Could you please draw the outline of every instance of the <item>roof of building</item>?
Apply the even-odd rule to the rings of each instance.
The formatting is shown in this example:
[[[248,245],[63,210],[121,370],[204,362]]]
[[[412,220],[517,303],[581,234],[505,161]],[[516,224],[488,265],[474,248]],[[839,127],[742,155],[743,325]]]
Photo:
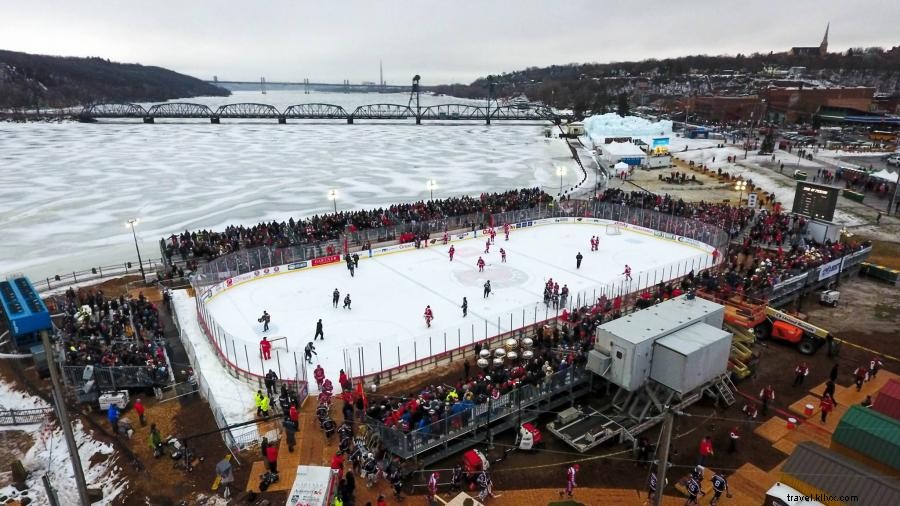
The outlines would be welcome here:
[[[723,306],[707,300],[697,297],[691,300],[687,299],[687,295],[683,295],[629,314],[621,318],[602,324],[600,328],[628,342],[639,343],[649,339],[656,339],[659,335],[671,332],[672,328],[683,327],[706,316],[718,310],[722,310]]]
[[[722,339],[731,339],[732,334],[719,328],[713,326],[702,322],[698,322],[674,332],[656,341],[655,345],[663,346],[681,355],[687,356],[709,345]]]
[[[832,436],[832,440],[846,447],[857,451],[878,461],[900,470],[900,421],[878,412],[855,404],[849,408],[842,417]]]
[[[782,472],[822,491],[833,495],[857,496],[861,504],[900,504],[900,481],[878,474],[875,470],[812,442],[807,441],[798,444],[793,453],[784,464]]]
[[[617,157],[645,156],[645,154],[636,144],[629,142],[614,142],[603,145],[604,154]]]

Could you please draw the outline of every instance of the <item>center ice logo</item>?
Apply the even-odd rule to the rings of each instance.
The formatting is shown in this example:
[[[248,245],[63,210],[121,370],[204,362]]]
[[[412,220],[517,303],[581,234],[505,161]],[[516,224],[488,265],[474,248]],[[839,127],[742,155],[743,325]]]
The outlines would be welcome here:
[[[482,273],[475,270],[455,271],[454,275],[461,284],[467,286],[482,286],[486,280],[490,280],[495,289],[512,287],[524,285],[528,281],[528,276],[525,272],[510,267],[487,264],[486,270]]]

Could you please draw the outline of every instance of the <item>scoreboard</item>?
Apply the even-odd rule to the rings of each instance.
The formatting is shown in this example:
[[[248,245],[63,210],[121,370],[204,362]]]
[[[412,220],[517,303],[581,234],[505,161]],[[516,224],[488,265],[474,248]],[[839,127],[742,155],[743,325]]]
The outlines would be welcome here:
[[[811,183],[801,181],[797,183],[793,204],[792,212],[804,216],[814,219],[830,222],[832,221],[840,190],[839,188],[821,184]]]

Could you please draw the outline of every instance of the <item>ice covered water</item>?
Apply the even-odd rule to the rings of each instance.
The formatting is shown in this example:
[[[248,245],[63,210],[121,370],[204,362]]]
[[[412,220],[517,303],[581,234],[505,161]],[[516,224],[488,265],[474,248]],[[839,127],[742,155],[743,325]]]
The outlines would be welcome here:
[[[605,226],[590,224],[557,224],[514,230],[508,242],[499,233],[489,253],[484,255],[485,237],[454,242],[455,258],[449,262],[448,247],[441,244],[362,259],[353,278],[343,262],[250,281],[218,294],[206,304],[212,316],[226,332],[237,337],[237,353],[229,343],[229,352],[243,369],[249,356],[249,370],[259,373],[277,366],[275,359],[261,364],[257,345],[263,335],[288,337],[288,349],[302,358],[303,347],[313,339],[318,318],[323,319],[325,340],[316,342],[318,363],[322,363],[329,377],[336,377],[338,370],[345,367],[344,349],[348,349],[355,374],[376,372],[466,344],[556,315],[556,311],[542,303],[543,286],[548,277],[570,289],[572,303],[584,304],[593,301],[603,287],[629,292],[709,265],[711,258],[703,249],[626,230],[620,235],[605,235]],[[273,315],[270,330],[265,333],[258,319],[264,310]],[[430,304],[435,317],[431,328],[426,327],[423,310]],[[293,358],[288,355],[281,358],[282,373],[293,370]],[[589,243],[591,235],[600,235],[600,251],[591,253]],[[630,265],[634,280],[629,283],[621,276],[626,264]],[[483,284],[490,279],[493,290],[489,298],[483,298]],[[336,309],[332,305],[332,291],[339,289],[341,301]],[[351,310],[341,308],[345,294],[352,296]],[[468,316],[464,318],[460,307],[464,296],[468,299]],[[475,264],[481,256],[488,265],[479,273]],[[576,268],[576,255],[580,251],[584,257],[581,269]],[[507,263],[501,263],[500,247],[507,251]]]
[[[141,221],[136,230],[144,258],[159,257],[158,238],[187,229],[222,228],[229,224],[255,224],[262,220],[304,217],[333,210],[327,191],[338,189],[338,209],[360,209],[430,198],[425,182],[432,178],[438,183],[435,198],[541,185],[554,194],[560,185],[555,166],[568,165],[564,185],[576,184],[581,177],[563,140],[545,138],[540,125],[454,123],[413,125],[413,121],[384,123],[358,121],[354,126],[337,121],[315,123],[294,121],[280,126],[273,120],[242,121],[224,119],[219,126],[200,120],[147,125],[133,120],[95,124],[0,124],[0,273],[20,271],[37,278],[136,258],[130,230],[123,225],[127,219],[138,217]],[[407,103],[408,94],[305,94],[297,91],[272,91],[265,95],[255,92],[239,92],[230,97],[199,98],[188,100],[214,106],[226,103],[267,102],[281,109],[296,103],[327,102],[350,108],[367,103]],[[455,98],[423,96],[423,104],[461,102]]]

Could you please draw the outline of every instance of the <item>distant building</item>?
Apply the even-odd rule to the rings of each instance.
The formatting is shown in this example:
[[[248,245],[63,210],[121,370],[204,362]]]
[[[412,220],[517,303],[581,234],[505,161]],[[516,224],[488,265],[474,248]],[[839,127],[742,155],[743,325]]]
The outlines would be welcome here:
[[[824,56],[827,54],[828,42],[828,36],[830,27],[830,23],[828,23],[823,39],[818,47],[792,47],[789,53],[793,56],[818,57]]]
[[[766,108],[769,120],[778,123],[812,122],[812,118],[820,108],[838,108],[866,113],[872,110],[873,98],[875,94],[875,88],[869,87],[844,87],[808,88],[801,87],[769,87],[762,92],[767,103]]]
[[[759,103],[759,97],[755,94],[745,96],[698,96],[690,98],[688,106],[691,116],[697,116],[713,122],[734,122],[742,120],[749,120],[754,110],[756,110]]]

